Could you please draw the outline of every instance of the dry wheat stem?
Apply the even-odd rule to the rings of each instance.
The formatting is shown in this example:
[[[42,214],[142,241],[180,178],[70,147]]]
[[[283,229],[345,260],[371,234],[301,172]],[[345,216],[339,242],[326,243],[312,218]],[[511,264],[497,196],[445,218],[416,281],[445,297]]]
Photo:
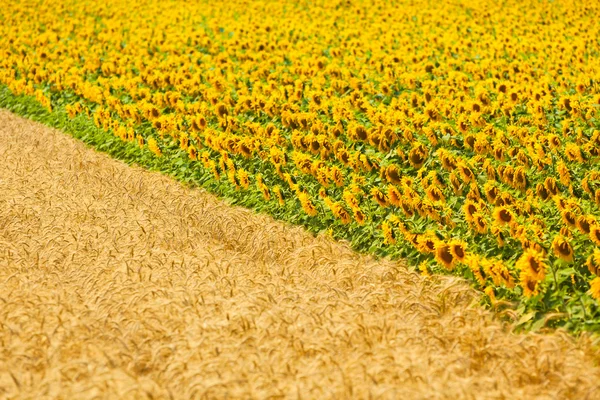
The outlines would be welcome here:
[[[164,176],[128,166],[96,152],[60,132],[0,110],[0,398],[179,398],[548,398],[591,398],[600,396],[598,385],[600,375],[589,339],[575,340],[564,333],[515,335],[478,306],[476,294],[461,281],[451,278],[426,279],[406,269],[405,264],[358,255],[346,246],[324,237],[315,238],[300,229],[230,205],[200,190],[192,190]]]

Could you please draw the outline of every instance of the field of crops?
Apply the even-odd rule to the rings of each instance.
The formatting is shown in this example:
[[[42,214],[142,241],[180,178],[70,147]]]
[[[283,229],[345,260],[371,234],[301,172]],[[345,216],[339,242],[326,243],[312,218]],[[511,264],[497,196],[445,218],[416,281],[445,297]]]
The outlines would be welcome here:
[[[600,328],[600,276],[600,62],[600,3],[561,1],[274,1],[182,2],[108,1],[27,1],[7,3],[0,11],[0,106],[57,126],[63,119],[91,131],[99,129],[113,133],[116,139],[103,149],[144,165],[168,166],[172,174],[255,209],[350,242],[359,250],[406,258],[424,274],[449,273],[464,276],[485,293],[488,303],[512,308],[522,327],[562,326],[575,331]]]

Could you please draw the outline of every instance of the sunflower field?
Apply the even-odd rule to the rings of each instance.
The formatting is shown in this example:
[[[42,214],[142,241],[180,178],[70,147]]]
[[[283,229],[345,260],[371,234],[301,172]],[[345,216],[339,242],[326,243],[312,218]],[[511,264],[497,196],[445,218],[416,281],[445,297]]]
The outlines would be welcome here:
[[[524,329],[561,326],[576,332],[600,328],[600,63],[600,2],[502,0],[498,1],[360,0],[186,2],[146,0],[120,1],[25,1],[5,3],[0,11],[0,106],[62,128],[77,126],[83,139],[121,158],[170,173],[254,209],[351,242],[356,249],[383,256],[404,257],[424,274],[445,273],[463,276],[484,293],[488,304],[506,309]]]

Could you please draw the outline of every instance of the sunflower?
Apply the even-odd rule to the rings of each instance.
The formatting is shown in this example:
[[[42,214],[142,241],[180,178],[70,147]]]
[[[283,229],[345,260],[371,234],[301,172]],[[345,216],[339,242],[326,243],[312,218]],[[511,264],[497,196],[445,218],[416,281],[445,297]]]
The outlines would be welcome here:
[[[285,205],[285,197],[281,189],[278,185],[277,185],[273,187],[273,191],[277,197],[278,201],[281,206]]]
[[[337,166],[333,166],[329,171],[329,178],[334,182],[337,187],[341,187],[344,186],[344,176],[342,172]]]
[[[442,242],[438,242],[435,247],[435,259],[448,270],[452,271],[455,266],[456,260],[451,250],[451,246]]]
[[[481,260],[480,256],[475,254],[468,254],[466,257],[465,262],[468,267],[472,271],[475,278],[479,284],[484,285],[486,281],[486,276],[485,272],[482,267]]]
[[[443,193],[442,192],[438,187],[434,186],[430,186],[430,187],[426,189],[426,194],[430,201],[435,202],[439,202],[443,203],[445,202],[445,198]]]
[[[514,174],[512,181],[512,184],[515,188],[523,190],[527,187],[527,177],[524,166],[520,166],[515,169]]]
[[[270,200],[271,196],[270,192],[267,186],[263,184],[259,186],[259,190],[260,190],[265,200],[268,201]]]
[[[395,165],[389,165],[385,170],[386,177],[388,181],[395,184],[399,184],[401,183],[401,179],[400,172],[397,166]]]
[[[365,127],[361,125],[357,125],[350,127],[350,128],[348,132],[351,139],[365,141],[368,137],[368,133]]]
[[[573,249],[571,245],[566,238],[561,235],[557,235],[552,242],[552,248],[556,256],[568,262],[573,262]]]
[[[511,274],[507,266],[500,260],[493,260],[491,268],[493,282],[498,286],[502,284],[509,288],[514,288],[514,279]]]
[[[467,145],[468,148],[472,150],[474,146],[475,142],[476,139],[474,135],[466,135],[464,140],[464,144]]]
[[[463,211],[465,215],[465,220],[466,218],[467,222],[472,223],[474,219],[474,214],[480,211],[478,204],[471,200],[466,200],[463,206]]]
[[[484,289],[484,293],[489,297],[490,301],[492,304],[493,306],[496,302],[496,298],[494,290],[494,288],[490,286],[489,286]]]
[[[414,215],[414,209],[412,201],[409,199],[403,199],[400,204],[400,206],[402,210],[407,217],[410,217]]]
[[[476,212],[473,216],[473,224],[477,233],[483,234],[487,233],[488,229],[488,225],[487,221],[482,213]]]
[[[533,280],[540,281],[544,279],[546,271],[548,267],[543,261],[541,253],[535,250],[530,248],[530,249],[525,250],[515,265],[518,270],[523,274],[528,274]]]
[[[523,290],[523,295],[528,298],[530,298],[539,294],[539,286],[538,281],[532,278],[529,274],[525,273],[521,273],[520,278],[520,283]]]
[[[372,196],[372,197],[381,207],[385,207],[389,206],[389,202],[387,197],[382,191],[375,187],[373,188],[372,188],[370,192]]]
[[[207,168],[210,169],[210,170],[215,178],[215,179],[220,180],[221,178],[219,167],[215,161],[213,160],[209,160],[206,164]]]
[[[409,153],[409,162],[413,168],[418,169],[422,167],[426,160],[426,153],[422,152],[419,147],[414,147]]]
[[[315,216],[317,215],[317,211],[315,207],[310,198],[309,194],[305,192],[301,192],[297,195],[303,209],[306,213],[307,215],[311,216]]]
[[[396,238],[392,228],[390,224],[387,221],[382,223],[381,228],[383,232],[384,240],[384,244],[395,244],[396,242]]]
[[[358,209],[359,207],[359,202],[356,198],[351,191],[346,189],[345,191],[344,189],[342,196],[347,205],[353,210]]]
[[[498,225],[503,225],[510,224],[514,221],[514,217],[512,213],[505,207],[504,206],[500,206],[495,208],[493,213],[494,219]]]
[[[596,225],[595,225],[591,227],[589,235],[591,240],[597,245],[600,246],[600,226]]]
[[[580,163],[584,162],[584,161],[580,147],[576,145],[578,144],[572,143],[568,143],[565,147],[565,155],[569,161],[580,162]]]
[[[596,248],[595,248],[592,254],[588,257],[586,261],[586,265],[591,274],[599,275],[600,267],[600,249]]]
[[[558,192],[558,188],[555,179],[551,177],[547,177],[544,182],[544,185],[548,192],[553,196],[557,194]]]
[[[548,142],[551,148],[556,149],[560,147],[561,146],[561,142],[559,137],[556,135],[550,135],[548,138]]]
[[[416,235],[416,246],[418,251],[424,254],[434,253],[435,252],[438,241],[437,237],[430,233],[426,233],[421,235]]]
[[[475,177],[472,171],[469,167],[465,162],[459,162],[458,165],[458,171],[461,176],[462,177],[464,182],[469,182],[475,179]]]
[[[197,160],[198,151],[197,150],[194,146],[189,146],[188,148],[188,152],[189,158],[193,160]]]
[[[223,103],[220,103],[216,105],[216,112],[217,116],[221,119],[223,119],[227,117],[229,113],[228,112],[227,106]]]
[[[499,146],[494,148],[493,153],[494,158],[498,161],[503,161],[505,160],[504,153],[504,148]]]
[[[147,145],[148,145],[148,149],[157,156],[162,156],[162,153],[155,138],[153,137],[149,137]]]
[[[457,121],[457,128],[458,128],[460,132],[465,133],[469,130],[470,126],[470,124],[469,120],[466,115],[462,114],[464,115],[460,115]]]
[[[539,197],[543,200],[547,200],[550,196],[550,194],[549,192],[543,184],[539,183],[536,186],[536,192],[538,196]]]
[[[512,166],[508,165],[503,169],[502,178],[505,183],[511,185],[514,177],[514,169]]]
[[[339,202],[335,202],[330,207],[335,217],[341,220],[342,224],[346,225],[347,224],[349,223],[351,218],[349,213],[348,212]]]
[[[198,132],[203,130],[207,127],[207,122],[205,117],[201,115],[197,116],[191,120],[191,127],[192,131]]]
[[[453,155],[448,152],[445,149],[441,148],[438,151],[438,157],[441,161],[442,162],[442,166],[445,170],[450,171],[454,170],[456,167],[456,161],[453,156]]]
[[[393,185],[388,185],[387,190],[387,195],[389,202],[393,205],[397,207],[400,207],[402,203],[402,195],[398,189],[398,188]]]
[[[351,157],[348,151],[347,150],[342,148],[337,152],[336,153],[336,157],[343,165],[348,166],[349,166],[351,161]]]
[[[356,221],[359,225],[363,225],[365,223],[366,219],[366,217],[364,213],[358,208],[352,210]]]
[[[466,257],[466,246],[465,242],[457,240],[454,240],[449,243],[450,249],[451,252],[454,258],[459,262],[464,262]]]
[[[249,144],[250,143],[244,142],[246,141],[241,141],[238,146],[238,149],[237,149],[244,157],[249,158],[252,156],[252,150]]]
[[[590,283],[590,288],[589,292],[594,299],[599,300],[600,300],[600,277],[595,277]]]
[[[481,201],[481,196],[479,188],[475,181],[471,182],[469,193],[468,191],[467,195],[467,199],[477,202]]]
[[[500,191],[497,186],[496,186],[491,182],[487,182],[484,186],[484,191],[488,202],[493,204],[498,196],[500,192]]]
[[[244,169],[240,168],[237,172],[238,175],[238,179],[240,184],[244,189],[248,189],[249,185],[249,178],[248,174]]]

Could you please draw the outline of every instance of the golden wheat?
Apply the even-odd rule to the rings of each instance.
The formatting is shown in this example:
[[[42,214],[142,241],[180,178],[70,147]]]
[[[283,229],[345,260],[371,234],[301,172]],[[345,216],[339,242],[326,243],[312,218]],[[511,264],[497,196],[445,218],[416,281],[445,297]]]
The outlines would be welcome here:
[[[426,278],[408,270],[403,264],[360,255],[325,237],[313,237],[300,229],[229,205],[200,190],[186,188],[164,176],[128,166],[93,151],[56,131],[0,110],[0,394],[0,398],[350,398],[597,398],[600,370],[594,366],[593,347],[586,335],[577,340],[563,333],[516,335],[476,305],[477,294],[459,279],[447,277]]]

